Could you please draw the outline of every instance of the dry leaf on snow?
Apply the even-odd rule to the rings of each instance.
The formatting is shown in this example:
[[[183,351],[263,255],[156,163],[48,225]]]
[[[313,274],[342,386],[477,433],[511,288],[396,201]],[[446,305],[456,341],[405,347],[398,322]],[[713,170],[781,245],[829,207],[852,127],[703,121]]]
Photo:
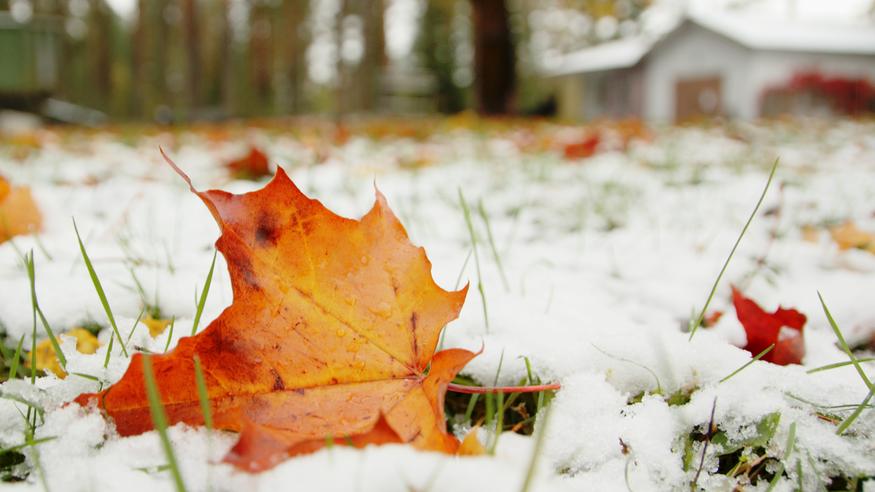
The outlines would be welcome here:
[[[29,188],[13,186],[0,175],[0,244],[17,235],[30,234],[40,231],[42,219],[39,210],[30,192]]]
[[[830,229],[830,233],[833,239],[837,244],[840,250],[857,249],[861,249],[869,252],[875,254],[875,235],[859,229],[852,221],[848,221],[840,226]]]
[[[805,354],[803,328],[807,320],[805,315],[794,309],[785,309],[779,306],[777,310],[773,313],[766,312],[754,301],[746,297],[737,289],[733,286],[732,294],[737,316],[744,328],[747,338],[747,343],[744,349],[755,355],[768,348],[771,344],[775,344],[774,348],[764,356],[762,360],[781,365],[800,364]]]
[[[460,443],[446,432],[442,401],[448,384],[475,354],[455,348],[434,353],[442,327],[458,316],[468,288],[452,293],[441,289],[431,277],[431,265],[423,249],[414,247],[379,191],[374,207],[360,220],[342,218],[301,192],[280,168],[272,181],[259,191],[240,195],[215,190],[196,193],[210,209],[222,232],[216,246],[227,259],[235,301],[199,335],[183,338],[171,353],[153,356],[153,364],[170,423],[203,424],[196,388],[193,358],[196,354],[202,362],[215,425],[219,428],[242,432],[239,440],[225,460],[251,472],[271,467],[286,456],[318,449],[330,438],[355,444],[405,442],[421,449],[455,452]],[[143,380],[141,355],[135,354],[124,377],[107,391],[79,396],[81,405],[95,400],[113,419],[121,435],[139,434],[152,428]],[[171,163],[190,185],[189,178]]]

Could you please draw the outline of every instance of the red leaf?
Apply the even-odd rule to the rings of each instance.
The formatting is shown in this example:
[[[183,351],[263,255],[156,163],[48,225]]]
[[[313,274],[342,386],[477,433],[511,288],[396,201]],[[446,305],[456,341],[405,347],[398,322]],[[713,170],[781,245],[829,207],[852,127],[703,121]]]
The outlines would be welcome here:
[[[773,313],[768,313],[752,300],[746,297],[737,289],[732,287],[733,301],[738,319],[744,327],[747,337],[747,345],[743,348],[753,354],[757,354],[768,348],[771,344],[775,344],[774,348],[761,359],[779,365],[800,364],[805,352],[803,333],[803,328],[806,322],[806,316],[795,309],[785,309],[780,307]]]

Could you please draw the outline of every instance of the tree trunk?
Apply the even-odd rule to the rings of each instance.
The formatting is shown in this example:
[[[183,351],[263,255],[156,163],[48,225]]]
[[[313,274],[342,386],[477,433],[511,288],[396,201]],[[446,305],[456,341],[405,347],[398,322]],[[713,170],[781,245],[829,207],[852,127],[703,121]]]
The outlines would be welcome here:
[[[385,51],[385,35],[383,19],[384,7],[382,0],[372,0],[367,2],[363,2],[362,11],[364,42],[364,54],[357,71],[359,75],[357,78],[360,85],[360,94],[359,101],[361,110],[370,111],[378,109],[379,99],[380,77],[386,62]]]
[[[187,67],[187,96],[189,107],[195,109],[199,107],[201,103],[201,58],[199,29],[197,5],[197,0],[183,0],[184,38]]]
[[[278,50],[280,58],[278,64],[284,74],[286,82],[283,107],[287,112],[296,113],[304,111],[303,96],[303,88],[306,78],[307,65],[306,60],[306,54],[307,40],[303,29],[307,19],[309,2],[300,0],[284,0],[282,6],[280,31],[286,34],[274,38],[279,42]]]
[[[89,99],[87,103],[102,110],[107,110],[112,98],[112,44],[112,18],[107,5],[101,0],[93,0],[91,4],[89,24],[88,44],[89,70],[92,78],[91,82],[96,90],[91,92]]]
[[[473,15],[475,55],[475,89],[479,113],[490,115],[508,113],[511,109],[511,104],[515,83],[515,58],[514,47],[509,26],[508,12],[504,0],[471,0]]]
[[[132,32],[132,53],[131,76],[132,80],[131,101],[132,113],[143,117],[149,111],[152,93],[149,87],[151,59],[149,48],[148,23],[149,13],[149,0],[138,0],[136,25]]]
[[[250,14],[250,35],[249,42],[250,64],[250,80],[258,106],[257,111],[265,110],[272,98],[272,74],[273,56],[271,38],[271,14],[271,7],[260,2],[252,2]]]

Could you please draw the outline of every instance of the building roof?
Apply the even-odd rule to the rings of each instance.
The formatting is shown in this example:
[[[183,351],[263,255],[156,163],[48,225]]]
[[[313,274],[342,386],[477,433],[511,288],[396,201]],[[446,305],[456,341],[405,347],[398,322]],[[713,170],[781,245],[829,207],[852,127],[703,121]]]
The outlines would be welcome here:
[[[715,8],[714,3],[693,2],[684,8],[653,7],[642,20],[642,32],[637,35],[605,42],[549,60],[545,60],[541,70],[545,75],[553,76],[600,71],[631,67],[637,64],[662,40],[677,30],[682,24],[689,22],[716,33],[750,49],[778,51],[875,55],[875,23],[861,15],[841,17],[829,16],[802,15],[798,13],[779,15],[773,10],[756,9],[734,10]]]

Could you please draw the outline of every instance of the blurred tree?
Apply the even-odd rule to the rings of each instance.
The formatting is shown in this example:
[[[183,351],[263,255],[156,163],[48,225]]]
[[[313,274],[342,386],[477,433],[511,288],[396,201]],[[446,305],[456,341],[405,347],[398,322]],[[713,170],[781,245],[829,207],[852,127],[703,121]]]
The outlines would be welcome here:
[[[276,36],[277,42],[281,45],[277,51],[280,57],[279,66],[284,68],[280,70],[285,74],[285,93],[283,97],[284,104],[279,105],[291,113],[298,113],[305,110],[304,86],[307,78],[306,55],[306,50],[308,39],[306,22],[309,11],[309,2],[304,0],[283,0],[280,19],[282,24],[278,32],[287,33],[283,36]]]
[[[89,12],[88,31],[86,42],[86,52],[89,58],[88,63],[88,70],[91,86],[95,90],[89,91],[88,97],[86,101],[88,105],[105,111],[109,109],[112,101],[113,89],[112,85],[113,39],[113,32],[114,14],[104,0],[91,0]]]
[[[515,83],[515,63],[514,46],[509,25],[508,12],[504,0],[471,0],[473,11],[475,57],[475,88],[478,112],[485,114],[505,114],[511,111],[511,104]]]
[[[231,99],[231,88],[234,81],[233,73],[234,67],[232,60],[232,34],[228,14],[228,0],[204,2],[200,7],[201,20],[198,26],[201,42],[200,55],[201,59],[200,68],[201,81],[199,85],[200,97],[199,102],[212,109],[214,116],[228,113],[232,110]]]
[[[435,80],[436,104],[437,110],[443,113],[455,113],[464,109],[464,91],[454,82],[454,75],[457,69],[456,58],[454,54],[455,45],[452,39],[452,24],[455,4],[455,0],[433,0],[427,2],[425,11],[422,17],[420,32],[417,42],[417,50],[422,58],[425,68],[431,73]]]
[[[270,112],[270,108],[273,95],[273,61],[274,53],[272,39],[272,20],[275,14],[272,2],[261,0],[251,0],[250,8],[249,45],[249,73],[253,99],[257,106],[253,108],[257,113],[264,111]]]
[[[363,42],[363,53],[361,59],[358,63],[355,78],[359,90],[358,111],[373,111],[378,109],[379,88],[381,75],[386,63],[385,48],[385,32],[383,19],[385,8],[383,0],[373,0],[365,2],[357,2],[358,14],[362,20]]]
[[[197,0],[182,0],[182,5],[184,32],[184,41],[187,65],[187,97],[189,108],[198,108],[201,103],[201,57]]]

